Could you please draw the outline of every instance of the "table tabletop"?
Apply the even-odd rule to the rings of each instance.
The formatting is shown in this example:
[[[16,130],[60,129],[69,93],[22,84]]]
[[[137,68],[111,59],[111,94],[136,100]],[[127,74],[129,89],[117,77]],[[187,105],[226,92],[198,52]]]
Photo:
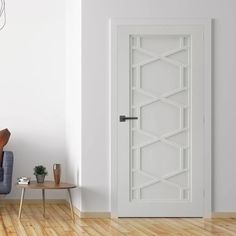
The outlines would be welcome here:
[[[31,189],[67,189],[76,188],[76,185],[68,183],[61,183],[57,185],[54,181],[44,181],[44,183],[38,183],[35,181],[31,181],[30,184],[25,185],[23,184],[16,184],[16,186],[20,188]]]

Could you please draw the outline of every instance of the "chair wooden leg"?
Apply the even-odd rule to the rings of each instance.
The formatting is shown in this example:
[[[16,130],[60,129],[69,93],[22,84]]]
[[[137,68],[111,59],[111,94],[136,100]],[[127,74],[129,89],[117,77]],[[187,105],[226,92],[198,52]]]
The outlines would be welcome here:
[[[20,220],[21,216],[22,209],[24,198],[25,192],[25,188],[22,188],[21,197],[19,211],[18,217]]]

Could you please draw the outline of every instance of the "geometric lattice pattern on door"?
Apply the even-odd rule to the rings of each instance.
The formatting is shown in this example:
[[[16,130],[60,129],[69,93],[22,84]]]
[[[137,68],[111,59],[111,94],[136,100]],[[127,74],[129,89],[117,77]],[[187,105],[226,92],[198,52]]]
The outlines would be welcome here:
[[[130,201],[189,201],[191,198],[191,150],[189,139],[191,131],[190,119],[191,105],[190,100],[191,96],[190,81],[191,60],[190,52],[191,44],[189,36],[174,36],[170,35],[150,36],[131,36],[130,39],[131,101],[131,115],[140,118],[131,122],[131,145],[130,194]]]

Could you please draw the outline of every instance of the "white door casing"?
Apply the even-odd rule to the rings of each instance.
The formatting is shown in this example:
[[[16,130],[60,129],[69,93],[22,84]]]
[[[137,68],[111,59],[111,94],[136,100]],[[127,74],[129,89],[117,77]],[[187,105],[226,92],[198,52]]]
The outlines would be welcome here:
[[[173,24],[160,25],[156,24],[136,25],[113,24],[111,43],[111,142],[112,173],[112,213],[117,216],[144,217],[171,217],[204,216],[209,215],[210,203],[209,196],[203,198],[203,190],[210,182],[206,172],[210,174],[209,164],[210,154],[204,146],[209,131],[204,126],[204,117],[210,101],[206,102],[206,82],[207,78],[206,47],[204,36],[206,29],[204,24],[185,25],[179,24]],[[138,117],[138,119],[119,123],[119,115]]]

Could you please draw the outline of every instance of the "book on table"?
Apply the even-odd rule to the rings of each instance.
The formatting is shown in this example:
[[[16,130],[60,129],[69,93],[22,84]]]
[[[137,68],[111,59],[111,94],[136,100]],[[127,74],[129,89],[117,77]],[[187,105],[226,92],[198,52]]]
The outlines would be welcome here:
[[[24,177],[21,177],[17,178],[17,183],[20,185],[28,185],[30,182],[30,178],[28,177],[22,176]]]

